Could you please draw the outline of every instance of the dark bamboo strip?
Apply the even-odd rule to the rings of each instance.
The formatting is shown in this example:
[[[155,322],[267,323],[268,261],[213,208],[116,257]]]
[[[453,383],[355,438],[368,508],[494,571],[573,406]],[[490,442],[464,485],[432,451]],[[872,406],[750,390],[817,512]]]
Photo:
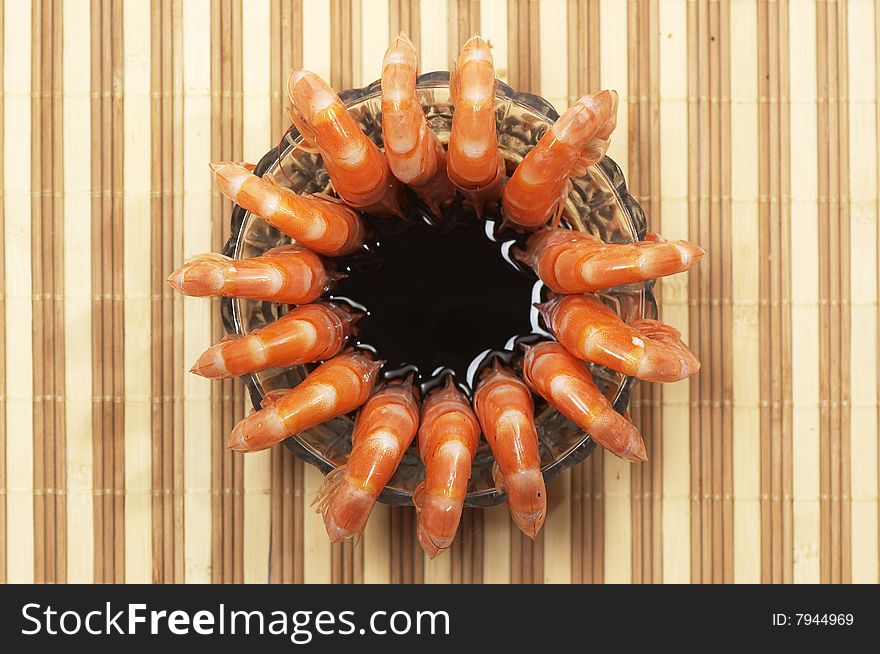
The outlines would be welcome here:
[[[659,97],[658,76],[654,74],[659,65],[659,46],[657,42],[657,3],[653,0],[639,0],[628,5],[629,45],[629,73],[630,189],[648,216],[650,230],[660,232],[659,125]],[[655,532],[661,524],[659,493],[662,489],[662,417],[660,413],[662,405],[661,388],[657,385],[639,384],[631,401],[631,413],[644,438],[648,452],[648,463],[632,467],[632,558],[633,582],[650,584],[662,570],[661,540]],[[660,296],[659,283],[654,294]]]
[[[7,481],[6,468],[7,462],[6,449],[7,427],[6,416],[7,406],[6,363],[6,290],[5,268],[6,264],[5,251],[5,238],[0,238],[0,534],[7,534]],[[4,68],[5,42],[4,1],[0,0],[0,90],[5,88]],[[3,159],[5,132],[3,127],[5,110],[4,105],[0,101],[0,189],[5,189]],[[0,538],[0,584],[7,584],[7,545],[5,536]],[[0,201],[0,234],[5,234],[5,205]]]
[[[213,383],[211,398],[213,433],[219,436],[213,440],[212,475],[212,579],[218,583],[240,583],[243,579],[243,457],[226,449],[224,437],[243,416],[243,390],[241,382],[236,379]],[[243,119],[242,114],[241,0],[212,0],[211,11],[212,160],[242,160]],[[232,203],[213,188],[212,195],[212,250],[220,251],[229,237]],[[224,336],[219,314],[220,302],[214,301],[215,318],[212,322],[212,338],[216,341]]]
[[[448,10],[448,16],[447,47],[450,65],[466,41],[472,36],[480,33],[480,0],[449,0],[447,4]]]
[[[539,92],[539,75],[540,70],[539,47],[539,3],[533,0],[508,0],[508,43],[509,75],[510,85],[518,91]]]
[[[361,30],[361,3],[357,0],[331,0],[330,8],[331,20],[331,83],[337,90],[349,88],[360,84]],[[362,577],[363,561],[363,548],[355,548],[352,542],[333,545],[331,549],[331,580],[335,583],[353,583],[355,576],[355,569],[359,570]]]
[[[759,216],[762,232],[763,252],[761,272],[761,358],[768,363],[763,369],[761,394],[762,448],[762,580],[775,583],[790,582],[793,575],[791,505],[791,482],[790,459],[784,454],[791,441],[790,412],[791,397],[790,360],[790,288],[788,205],[788,184],[787,95],[787,5],[763,2],[759,7],[759,133]]]
[[[849,277],[848,126],[846,45],[847,23],[845,2],[828,2],[817,9],[818,172],[819,194],[820,285],[820,576],[823,583],[847,583],[851,578],[850,455],[850,318]]]
[[[151,11],[152,45],[151,63],[153,152],[151,181],[153,189],[152,221],[153,347],[156,354],[153,360],[152,384],[153,404],[153,578],[156,583],[180,582],[184,579],[183,444],[182,378],[183,373],[182,330],[182,299],[176,298],[164,280],[182,260],[182,167],[182,89],[182,6],[178,0],[154,0]]]
[[[303,507],[302,502],[303,472],[302,463],[294,459],[282,448],[274,448],[271,455],[271,508],[270,581],[277,583],[301,583],[303,579]],[[287,78],[291,69],[302,66],[302,0],[273,0],[270,10],[271,25],[270,51],[278,56],[271,57],[271,91],[273,99],[271,109],[273,131],[272,144],[278,142],[291,125],[285,108],[290,104],[287,98]]]
[[[601,582],[604,578],[604,476],[603,453],[597,452],[585,462],[572,470],[571,483],[571,523],[572,583],[588,583]],[[597,90],[601,87],[600,66],[600,4],[598,0],[568,0],[568,97],[570,105],[583,95]]]
[[[420,0],[389,0],[389,36],[393,38],[396,35],[401,32],[405,32],[414,45],[417,52],[420,50],[420,39],[421,35],[420,22]]]

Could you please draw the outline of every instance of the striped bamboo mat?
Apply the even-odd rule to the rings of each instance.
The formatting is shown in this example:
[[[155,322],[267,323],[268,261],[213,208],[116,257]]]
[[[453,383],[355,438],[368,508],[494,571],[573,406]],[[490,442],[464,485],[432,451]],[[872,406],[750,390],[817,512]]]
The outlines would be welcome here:
[[[878,114],[880,7],[870,0],[125,0],[4,0],[2,4],[2,173],[0,276],[0,582],[79,582],[878,582]],[[430,563],[414,540],[412,510],[377,507],[361,545],[329,546],[319,518],[308,508],[321,476],[280,449],[241,457],[223,450],[225,434],[248,407],[239,382],[213,383],[186,373],[189,363],[221,333],[217,304],[173,295],[163,278],[188,255],[218,249],[228,236],[230,205],[211,187],[209,160],[257,160],[286,130],[285,77],[292,66],[306,66],[343,88],[374,81],[390,34],[405,29],[421,51],[423,70],[446,69],[461,42],[477,30],[491,40],[500,77],[517,89],[541,93],[561,109],[587,91],[616,87],[623,102],[612,152],[657,232],[698,241],[710,252],[694,273],[666,279],[658,286],[663,318],[681,330],[705,363],[701,374],[689,382],[640,389],[631,409],[647,440],[650,463],[635,467],[600,453],[552,482],[547,526],[534,544],[512,529],[504,508],[465,512],[460,535],[449,554]]]

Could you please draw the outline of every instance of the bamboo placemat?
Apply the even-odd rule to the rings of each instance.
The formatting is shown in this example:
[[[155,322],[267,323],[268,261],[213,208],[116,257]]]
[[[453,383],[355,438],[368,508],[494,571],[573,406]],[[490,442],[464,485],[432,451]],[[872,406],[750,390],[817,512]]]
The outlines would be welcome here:
[[[0,215],[0,582],[878,582],[878,192],[880,7],[871,0],[99,0],[2,0]],[[212,188],[208,160],[258,160],[286,131],[285,80],[291,66],[306,66],[344,88],[376,80],[386,44],[400,29],[420,48],[422,70],[446,69],[461,43],[478,30],[491,41],[500,79],[564,108],[583,93],[610,86],[621,94],[619,123],[609,154],[620,164],[654,231],[700,242],[710,253],[691,274],[666,278],[656,287],[663,319],[677,327],[703,360],[702,373],[689,382],[638,388],[630,410],[645,436],[650,462],[636,467],[599,452],[549,485],[550,511],[543,533],[533,544],[512,528],[504,507],[464,513],[459,537],[447,555],[429,562],[417,547],[412,509],[377,507],[361,545],[329,546],[319,517],[309,507],[322,476],[281,450],[243,456],[224,450],[225,435],[249,407],[240,382],[213,383],[186,373],[189,363],[222,334],[217,303],[174,295],[163,280],[190,254],[219,249],[228,236],[230,205]]]

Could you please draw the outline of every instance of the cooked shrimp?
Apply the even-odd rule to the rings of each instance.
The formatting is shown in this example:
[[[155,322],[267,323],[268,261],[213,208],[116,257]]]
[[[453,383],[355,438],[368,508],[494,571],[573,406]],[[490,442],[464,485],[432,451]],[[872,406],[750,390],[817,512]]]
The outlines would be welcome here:
[[[313,301],[327,291],[334,276],[330,275],[318,255],[304,248],[296,246],[283,246],[269,250],[258,258],[234,259],[218,254],[199,255],[191,259],[167,278],[173,288],[184,295],[201,297],[210,296],[236,297],[294,304],[305,304]]]
[[[482,216],[483,206],[497,201],[505,174],[505,165],[497,144],[495,109],[495,73],[493,59],[488,43],[479,36],[474,36],[466,42],[454,64],[450,77],[450,92],[454,110],[448,148],[447,167],[449,178],[473,204],[478,214]]]
[[[633,283],[686,271],[696,264],[706,252],[698,245],[684,240],[666,241],[656,234],[648,234],[645,241],[629,244],[605,243],[593,235],[561,228],[539,230],[528,238],[526,251],[517,257],[530,266],[548,287],[558,293],[583,293]]]
[[[429,393],[423,402],[419,432],[419,451],[425,467],[425,480],[414,490],[413,499],[418,515],[417,536],[424,551],[432,558],[450,546],[458,527],[471,473],[471,467],[480,437],[478,421],[466,399],[456,387],[450,375],[444,387],[435,389]]]
[[[322,79],[313,73],[295,68],[290,74],[287,87],[292,104],[291,118],[307,143],[319,150],[336,192],[347,204],[367,212],[402,216],[399,204],[400,185],[391,172],[386,157],[364,133],[331,87]]]
[[[210,378],[222,378],[238,376],[263,370],[272,367],[288,366],[314,362],[331,358],[340,352],[347,340],[352,322],[358,317],[342,305],[330,303],[317,303],[299,306],[275,321],[240,338],[227,338],[214,345],[202,354],[191,369],[193,373]]]
[[[351,253],[364,243],[364,227],[360,217],[357,213],[342,203],[323,198],[302,196],[275,183],[272,178],[265,178],[254,175],[252,165],[223,162],[218,164],[210,164],[220,191],[231,200],[246,210],[258,216],[309,249],[328,256],[338,256]]]
[[[328,534],[334,543],[363,533],[376,500],[396,470],[404,454],[414,439],[419,423],[419,410],[411,382],[389,384],[374,393],[362,407],[356,421],[352,437],[352,448],[347,464],[338,467],[328,474],[315,500],[323,517]]]
[[[415,48],[402,31],[387,50],[384,59],[381,85],[382,89],[382,123],[385,151],[392,173],[402,182],[410,186],[438,215],[441,206],[453,199],[454,189],[446,174],[446,153],[438,138],[428,124],[416,91],[416,82],[418,63]]]
[[[585,364],[573,356],[561,345],[555,342],[544,342],[529,348],[523,362],[523,378],[529,386],[567,417],[590,434],[594,441],[618,456],[629,461],[645,461],[647,457],[643,441],[636,427],[614,409],[595,384]]]
[[[234,427],[228,445],[232,450],[245,452],[263,450],[293,435],[360,407],[370,395],[383,362],[376,362],[359,353],[344,353],[331,359],[314,370],[298,385],[288,391],[266,397],[263,408],[247,416]]]
[[[510,221],[528,228],[539,227],[552,217],[559,218],[570,186],[569,178],[583,175],[588,167],[599,162],[607,150],[611,133],[615,129],[618,98],[616,91],[602,91],[581,98],[561,116],[522,160],[505,186],[502,195],[503,211]]]
[[[621,373],[651,382],[675,382],[694,374],[700,370],[700,363],[683,342],[677,330],[656,320],[637,320],[627,324],[610,308],[595,297],[580,295],[559,296],[539,307],[559,342],[571,353],[580,359],[608,367]]]
[[[481,382],[474,396],[474,408],[484,435],[494,455],[496,463],[495,474],[498,488],[507,492],[507,503],[514,522],[529,538],[534,538],[542,527],[546,513],[546,492],[538,448],[538,438],[535,426],[531,393],[525,384],[517,377],[499,366],[496,358],[496,365]]]

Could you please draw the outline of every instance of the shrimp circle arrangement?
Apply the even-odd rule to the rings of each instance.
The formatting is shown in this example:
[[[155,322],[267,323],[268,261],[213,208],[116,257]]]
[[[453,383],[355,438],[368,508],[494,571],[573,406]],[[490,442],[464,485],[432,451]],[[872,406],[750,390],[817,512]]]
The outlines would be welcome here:
[[[699,363],[674,329],[658,321],[653,278],[686,271],[704,255],[698,245],[648,234],[644,213],[627,192],[622,172],[605,154],[616,120],[617,94],[606,91],[582,98],[561,116],[538,96],[517,92],[495,79],[488,43],[475,36],[464,46],[453,71],[418,75],[415,49],[401,34],[386,52],[382,81],[337,94],[313,73],[293,70],[289,84],[293,128],[258,164],[212,164],[221,191],[233,200],[232,235],[222,255],[196,256],[168,278],[175,290],[190,295],[222,297],[222,317],[230,338],[210,348],[192,368],[206,377],[244,377],[256,410],[232,430],[229,447],[250,452],[280,443],[327,475],[316,501],[332,541],[361,536],[375,502],[417,506],[419,543],[432,558],[454,539],[463,505],[482,507],[507,501],[514,522],[531,538],[540,531],[546,512],[546,480],[588,456],[597,443],[629,462],[647,458],[641,436],[624,415],[634,381],[677,381],[698,372]],[[357,320],[370,320],[369,310],[332,294],[347,257],[370,250],[371,224],[406,220],[400,205],[422,206],[425,222],[441,223],[451,202],[469,205],[490,234],[509,239],[514,250],[509,262],[535,277],[532,335],[515,339],[473,362],[465,380],[441,371],[393,371],[380,378],[381,354],[358,342]]]

